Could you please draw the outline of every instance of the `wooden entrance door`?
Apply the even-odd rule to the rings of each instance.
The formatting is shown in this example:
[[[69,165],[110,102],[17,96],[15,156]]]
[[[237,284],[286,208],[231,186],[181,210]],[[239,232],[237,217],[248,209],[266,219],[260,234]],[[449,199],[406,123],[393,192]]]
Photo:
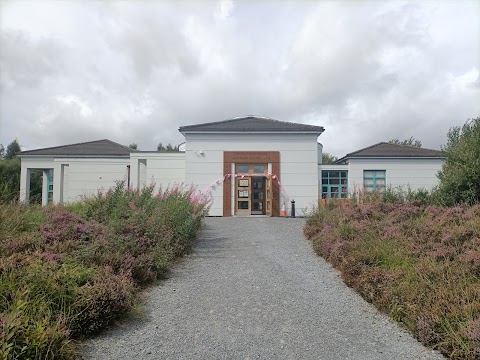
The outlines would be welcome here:
[[[258,215],[271,214],[271,191],[268,187],[270,183],[270,178],[265,176],[268,171],[268,164],[236,164],[235,169],[236,173],[234,177],[235,185],[235,214],[240,215]],[[270,197],[268,200],[267,190]]]

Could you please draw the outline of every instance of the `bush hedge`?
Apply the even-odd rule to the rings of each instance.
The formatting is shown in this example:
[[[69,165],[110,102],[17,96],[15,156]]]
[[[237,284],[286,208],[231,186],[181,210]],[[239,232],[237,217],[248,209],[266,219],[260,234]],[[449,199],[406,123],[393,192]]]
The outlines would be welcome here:
[[[347,284],[360,293],[363,297],[406,327],[424,344],[438,350],[453,359],[480,359],[480,205],[448,208],[422,205],[418,202],[390,203],[379,201],[370,203],[360,204],[352,202],[340,207],[332,203],[320,208],[308,218],[304,231],[307,238],[311,240],[315,251],[340,270],[343,278]]]
[[[14,204],[0,204],[0,359],[30,358],[35,359],[67,359],[76,357],[76,340],[99,331],[133,307],[137,290],[149,284],[165,275],[171,262],[191,249],[209,206],[207,199],[196,197],[191,189],[177,187],[154,194],[153,187],[147,187],[140,191],[125,190],[124,183],[118,183],[115,188],[70,206],[39,207]]]

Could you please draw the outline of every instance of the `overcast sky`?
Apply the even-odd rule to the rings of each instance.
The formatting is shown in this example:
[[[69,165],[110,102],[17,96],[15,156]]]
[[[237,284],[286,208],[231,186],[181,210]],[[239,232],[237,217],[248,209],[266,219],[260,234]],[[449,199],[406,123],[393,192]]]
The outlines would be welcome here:
[[[381,141],[413,136],[423,142],[424,147],[438,148],[445,143],[448,129],[480,115],[480,1],[295,1],[289,2],[267,1],[49,1],[0,1],[0,143],[6,145],[17,137],[24,150],[107,138],[126,145],[136,142],[141,150],[154,150],[159,142],[180,144],[184,138],[178,131],[179,126],[214,121],[251,114],[287,121],[324,126],[326,130],[319,138],[327,152],[340,156]]]

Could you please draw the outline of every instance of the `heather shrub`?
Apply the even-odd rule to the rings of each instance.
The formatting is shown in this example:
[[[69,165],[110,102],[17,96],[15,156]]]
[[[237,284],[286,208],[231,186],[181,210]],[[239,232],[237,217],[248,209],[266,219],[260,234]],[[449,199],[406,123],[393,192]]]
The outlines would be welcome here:
[[[0,358],[8,359],[27,358],[75,358],[76,342],[83,337],[98,332],[131,309],[135,303],[135,295],[139,289],[165,276],[173,260],[190,250],[209,207],[209,200],[195,196],[193,190],[179,186],[154,194],[154,186],[138,190],[125,189],[124,184],[120,182],[111,190],[67,207],[59,206],[41,207],[0,203]]]
[[[130,309],[133,303],[134,284],[131,277],[124,275],[115,275],[111,268],[105,267],[101,267],[91,281],[78,289],[78,300],[75,301],[72,307],[74,314],[70,325],[70,329],[73,335],[83,335],[97,332]]]
[[[304,233],[311,240],[315,251],[339,269],[346,283],[379,308],[408,329],[423,343],[436,349],[453,359],[477,359],[480,355],[480,237],[480,205],[443,208],[418,201],[393,203],[377,201],[319,208],[307,220]]]

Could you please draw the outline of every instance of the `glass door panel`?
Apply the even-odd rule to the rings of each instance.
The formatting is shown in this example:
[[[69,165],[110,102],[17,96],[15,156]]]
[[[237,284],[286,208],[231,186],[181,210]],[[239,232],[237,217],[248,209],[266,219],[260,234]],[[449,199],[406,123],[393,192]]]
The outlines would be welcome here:
[[[266,207],[265,200],[265,177],[252,177],[252,200],[251,198],[252,204],[252,215],[261,215],[265,214]]]

